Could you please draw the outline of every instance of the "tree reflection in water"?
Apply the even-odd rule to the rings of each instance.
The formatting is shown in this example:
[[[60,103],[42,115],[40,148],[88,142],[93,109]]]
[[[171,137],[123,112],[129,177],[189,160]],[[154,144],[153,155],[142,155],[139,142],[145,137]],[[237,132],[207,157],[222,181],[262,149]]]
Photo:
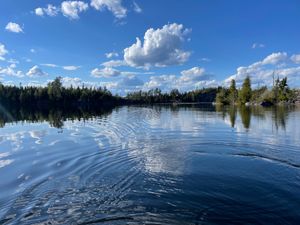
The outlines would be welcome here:
[[[220,117],[225,121],[228,117],[231,127],[234,128],[237,126],[237,119],[239,118],[244,128],[247,129],[251,128],[251,119],[252,117],[259,120],[265,120],[270,117],[276,130],[281,129],[285,130],[286,126],[286,122],[290,113],[300,109],[295,106],[285,106],[267,107],[255,106],[251,107],[243,106],[224,106],[218,105],[214,106],[207,104],[189,104],[177,105],[167,104],[165,105],[161,104],[159,105],[154,105],[148,106],[142,105],[139,107],[147,107],[153,109],[159,114],[162,109],[167,108],[171,110],[173,115],[176,116],[180,110],[184,109],[189,110],[217,112]],[[65,120],[85,120],[101,116],[106,116],[112,113],[113,109],[117,111],[118,107],[114,108],[101,106],[97,107],[81,108],[77,107],[67,108],[40,108],[26,107],[6,106],[0,105],[0,127],[4,127],[8,123],[16,123],[25,121],[28,122],[48,122],[52,127],[59,128],[63,128]]]
[[[267,107],[255,106],[251,107],[243,106],[223,106],[217,105],[215,108],[217,112],[221,112],[221,117],[225,120],[228,116],[232,127],[236,127],[236,121],[239,115],[244,128],[247,129],[251,128],[251,118],[254,118],[258,120],[266,120],[267,118],[271,118],[273,124],[276,130],[281,129],[286,130],[286,122],[290,113],[294,111],[300,109],[295,106],[281,106]]]
[[[80,108],[76,107],[72,108],[40,108],[24,107],[2,106],[0,109],[0,127],[4,127],[7,123],[30,122],[48,122],[52,127],[59,128],[63,128],[64,124],[64,121],[69,120],[73,121],[74,120],[85,120],[100,116],[106,116],[112,113],[113,107],[104,107],[102,106],[98,108]]]

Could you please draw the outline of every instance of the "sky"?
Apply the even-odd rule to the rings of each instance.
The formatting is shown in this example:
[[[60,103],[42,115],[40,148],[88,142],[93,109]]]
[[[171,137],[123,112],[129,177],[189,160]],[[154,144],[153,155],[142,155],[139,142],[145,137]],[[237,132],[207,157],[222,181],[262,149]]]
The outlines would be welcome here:
[[[300,87],[300,0],[254,0],[250,1],[230,0],[225,1],[213,0],[165,0],[161,1],[139,0],[85,0],[79,1],[45,0],[0,0],[0,82],[10,85],[26,85],[43,86],[60,75],[65,86],[90,86],[94,87],[105,86],[114,93],[122,95],[135,90],[147,90],[158,88],[165,92],[175,88],[185,91],[206,87],[227,86],[233,78],[239,86],[247,75],[251,77],[253,87],[265,85],[272,86],[273,77],[287,77],[290,87]]]

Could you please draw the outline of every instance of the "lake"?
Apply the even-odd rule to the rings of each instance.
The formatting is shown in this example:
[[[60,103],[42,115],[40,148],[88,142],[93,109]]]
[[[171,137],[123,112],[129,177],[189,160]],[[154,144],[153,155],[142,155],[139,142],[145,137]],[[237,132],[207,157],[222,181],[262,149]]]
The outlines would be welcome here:
[[[207,105],[158,105],[156,106],[127,106],[95,111],[75,111],[16,109],[16,110],[0,107],[0,224],[239,224],[300,224],[300,107],[282,107],[268,108],[256,107],[226,108]]]

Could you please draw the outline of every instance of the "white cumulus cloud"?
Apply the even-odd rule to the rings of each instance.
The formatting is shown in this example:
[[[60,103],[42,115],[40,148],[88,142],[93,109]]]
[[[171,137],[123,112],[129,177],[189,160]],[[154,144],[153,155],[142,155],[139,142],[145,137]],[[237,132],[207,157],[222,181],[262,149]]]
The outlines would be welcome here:
[[[288,54],[285,52],[276,52],[278,53],[273,53],[269,55],[262,60],[254,63],[248,66],[244,66],[238,67],[235,74],[228,77],[224,82],[227,85],[229,85],[232,79],[236,79],[237,85],[241,85],[246,76],[250,76],[253,85],[264,85],[271,86],[273,83],[273,77],[275,78],[279,77],[280,78],[287,76],[289,81],[297,80],[300,74],[300,67],[295,67],[295,65],[291,65],[288,60]],[[293,56],[290,58],[293,59]]]
[[[39,16],[43,16],[44,14],[43,8],[39,7],[35,9],[35,14]]]
[[[23,30],[19,24],[13,22],[9,22],[6,26],[5,29],[11,32],[18,33],[23,32]]]
[[[44,72],[36,65],[32,67],[26,74],[27,76],[32,77],[38,77],[47,76],[48,74]]]
[[[159,88],[163,91],[170,91],[170,90],[175,88],[180,90],[181,91],[186,91],[204,87],[214,87],[218,86],[219,83],[215,80],[212,79],[212,76],[206,73],[204,68],[197,67],[193,67],[193,68],[186,70],[182,71],[180,76],[173,75],[169,75],[151,76],[149,80],[144,84],[143,89],[149,90],[150,89]]]
[[[144,84],[144,88],[147,90],[157,88],[159,88],[164,91],[170,90],[173,88],[175,88],[176,81],[177,79],[176,75],[162,75],[160,76],[151,76],[149,81]]]
[[[125,61],[123,60],[112,60],[105,62],[101,64],[102,66],[107,67],[116,67],[125,66],[127,65]]]
[[[179,78],[183,81],[198,81],[204,79],[205,79],[205,69],[203,68],[197,67],[193,67],[193,68],[186,70],[184,70],[180,73],[183,75]]]
[[[61,4],[61,11],[65,17],[67,17],[71,19],[79,19],[79,13],[82,12],[86,11],[88,8],[88,4],[82,1],[63,1]]]
[[[295,54],[291,56],[291,59],[294,63],[299,64],[300,64],[300,54]]]
[[[42,16],[47,15],[52,17],[57,15],[59,13],[60,9],[55,6],[54,6],[50,4],[48,4],[46,8],[42,8],[40,7],[35,9],[35,14],[39,16]]]
[[[126,8],[122,6],[122,0],[91,0],[91,6],[97,10],[104,10],[105,8],[112,12],[115,17],[119,19],[125,18],[127,14],[127,10]]]
[[[101,77],[109,78],[114,77],[116,77],[122,74],[121,73],[120,71],[110,67],[106,67],[102,69],[95,68],[95,69],[91,71],[91,75],[94,77],[100,78]]]
[[[11,64],[11,65],[5,68],[1,68],[0,66],[0,75],[5,75],[9,76],[22,77],[24,76],[23,72],[19,70],[15,70],[16,68],[16,64]]]
[[[144,43],[138,38],[136,39],[136,43],[129,47],[124,50],[124,59],[127,64],[133,67],[138,67],[149,68],[153,66],[162,67],[172,65],[176,65],[181,64],[187,61],[191,53],[182,49],[182,45],[189,30],[184,28],[183,25],[174,23],[172,24],[165,25],[160,29],[156,29],[156,30],[152,28],[147,30],[144,36]]]
[[[82,86],[83,83],[81,79],[77,77],[64,77],[63,76],[62,81],[63,86],[67,87],[71,87],[71,86],[75,87],[79,87]]]
[[[279,52],[277,53],[273,53],[266,57],[262,62],[263,65],[272,64],[274,65],[285,60],[287,57],[287,53],[285,52]]]

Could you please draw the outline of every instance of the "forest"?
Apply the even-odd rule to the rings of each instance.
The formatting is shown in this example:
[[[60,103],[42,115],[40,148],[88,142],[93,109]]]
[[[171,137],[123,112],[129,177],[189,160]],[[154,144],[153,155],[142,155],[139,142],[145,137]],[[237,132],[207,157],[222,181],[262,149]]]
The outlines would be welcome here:
[[[77,106],[86,107],[104,105],[112,105],[122,104],[124,100],[117,96],[112,95],[110,91],[105,88],[99,88],[75,87],[77,88],[71,87],[67,88],[62,85],[61,78],[57,77],[54,81],[48,83],[47,87],[19,86],[6,86],[0,83],[0,103],[7,105],[34,106],[45,107],[57,107],[55,106],[64,107]]]

